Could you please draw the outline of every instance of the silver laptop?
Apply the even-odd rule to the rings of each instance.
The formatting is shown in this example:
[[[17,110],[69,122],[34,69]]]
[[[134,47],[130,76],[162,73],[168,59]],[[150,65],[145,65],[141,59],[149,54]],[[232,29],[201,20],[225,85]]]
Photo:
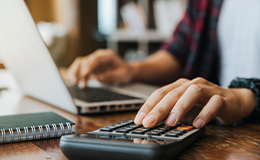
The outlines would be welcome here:
[[[127,110],[138,110],[140,107],[148,97],[147,95],[131,92],[118,88],[105,86],[100,84],[90,87],[85,90],[80,90],[75,87],[69,89],[74,95],[70,94],[46,46],[43,41],[29,12],[26,5],[23,0],[0,0],[0,56],[8,70],[12,72],[16,79],[24,94],[45,102],[60,108],[76,114],[94,113]]]

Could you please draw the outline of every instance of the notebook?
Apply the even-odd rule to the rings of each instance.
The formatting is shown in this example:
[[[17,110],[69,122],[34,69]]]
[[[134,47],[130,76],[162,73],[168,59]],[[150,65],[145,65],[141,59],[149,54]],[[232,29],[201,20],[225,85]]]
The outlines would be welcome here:
[[[49,138],[54,138],[59,137],[63,135],[70,134],[72,133],[72,127],[75,123],[72,122],[68,120],[53,112],[43,112],[43,113],[21,114],[4,116],[0,116],[0,131],[1,129],[0,138],[0,143],[6,143],[22,141],[42,139]]]

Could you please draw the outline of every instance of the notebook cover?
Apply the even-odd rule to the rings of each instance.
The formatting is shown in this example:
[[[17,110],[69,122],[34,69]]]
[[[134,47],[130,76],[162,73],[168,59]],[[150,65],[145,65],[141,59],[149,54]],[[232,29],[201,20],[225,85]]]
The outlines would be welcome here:
[[[72,125],[76,124],[63,117],[53,112],[42,112],[44,113],[39,113],[21,114],[4,116],[0,116],[0,129],[3,129],[8,130],[9,128],[16,129],[18,126],[21,130],[22,129],[25,127],[29,127],[34,126],[37,128],[39,124],[40,125],[45,126],[45,124],[50,124],[48,125],[54,124],[58,125],[60,123],[66,124],[66,122],[68,122]]]

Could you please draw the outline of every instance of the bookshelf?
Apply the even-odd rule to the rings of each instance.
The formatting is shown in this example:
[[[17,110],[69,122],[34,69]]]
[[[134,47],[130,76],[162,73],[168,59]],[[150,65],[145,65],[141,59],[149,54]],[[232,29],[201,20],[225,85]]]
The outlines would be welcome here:
[[[126,53],[130,50],[135,51],[142,54],[146,56],[158,50],[162,42],[169,38],[171,34],[166,35],[159,32],[156,26],[155,9],[154,5],[157,0],[116,0],[116,26],[117,26],[116,30],[112,33],[108,35],[107,40],[107,46],[112,49],[116,52],[123,57],[124,57]],[[143,13],[146,18],[146,20],[145,31],[139,34],[133,34],[130,30],[126,28],[120,12],[121,12],[121,8],[129,2],[133,2],[141,6],[143,10]],[[186,4],[186,0],[170,0],[173,1],[179,1],[181,4],[181,10],[184,11]],[[166,1],[171,1],[169,0],[163,0]]]
[[[112,49],[116,52],[123,56],[126,50],[129,49],[134,48],[138,51],[140,51],[146,54],[152,53],[153,52],[159,48],[160,44],[165,40],[168,38],[168,37],[160,35],[155,29],[147,29],[143,34],[137,35],[132,35],[130,31],[123,29],[117,29],[113,34],[109,35],[108,40],[108,47]]]

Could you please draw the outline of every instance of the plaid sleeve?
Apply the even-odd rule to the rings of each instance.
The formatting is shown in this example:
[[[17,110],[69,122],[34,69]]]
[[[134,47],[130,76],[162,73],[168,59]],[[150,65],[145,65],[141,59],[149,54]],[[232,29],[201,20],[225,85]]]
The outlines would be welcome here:
[[[192,48],[196,48],[197,45],[195,36],[200,34],[199,33],[201,28],[200,24],[202,24],[203,19],[200,18],[203,16],[199,16],[200,12],[205,10],[207,5],[207,1],[203,0],[189,0],[188,3],[187,8],[182,19],[175,29],[171,38],[167,41],[162,44],[161,49],[166,50],[174,56],[180,62],[182,66],[186,66],[187,60],[189,56],[188,54],[191,53]]]

